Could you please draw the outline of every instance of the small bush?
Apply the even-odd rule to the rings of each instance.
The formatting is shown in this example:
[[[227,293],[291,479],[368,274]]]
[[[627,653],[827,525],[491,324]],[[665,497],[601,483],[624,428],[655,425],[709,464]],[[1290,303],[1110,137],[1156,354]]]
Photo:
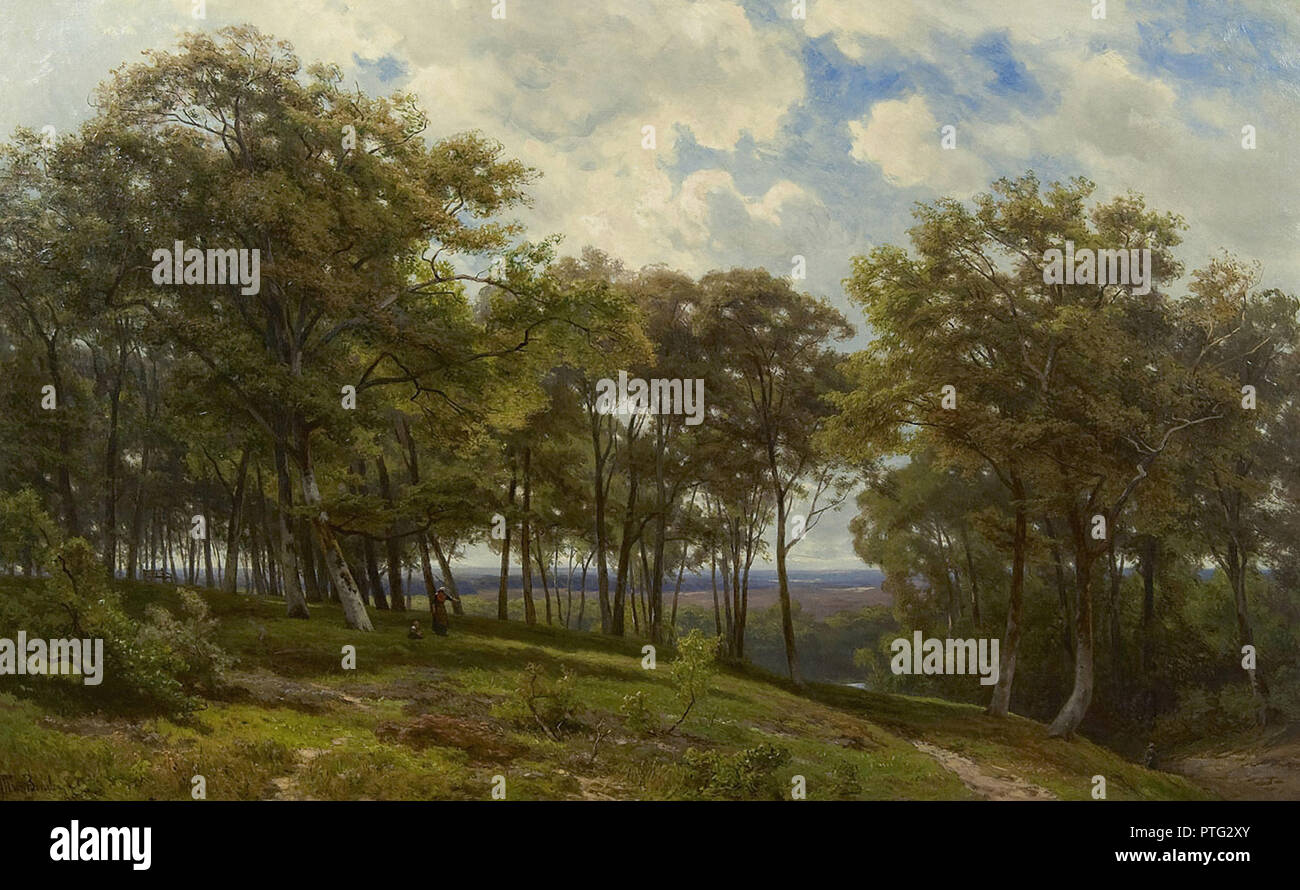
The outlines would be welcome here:
[[[653,730],[657,722],[656,717],[649,707],[644,692],[638,691],[624,696],[619,708],[619,713],[624,719],[626,728],[630,731],[638,734],[647,733]]]
[[[670,667],[670,678],[683,711],[681,715],[668,731],[672,732],[685,720],[696,703],[707,694],[711,680],[716,671],[717,639],[706,635],[697,629],[693,629],[677,643],[677,656]]]
[[[858,767],[849,761],[841,759],[834,763],[830,770],[830,781],[831,791],[834,796],[841,799],[854,797],[861,793],[862,789]]]
[[[721,754],[711,751],[687,750],[684,760],[690,779],[701,796],[708,798],[741,799],[763,797],[782,800],[783,794],[774,777],[775,770],[790,761],[791,755],[788,749],[772,743],[763,743],[732,754]]]
[[[530,662],[521,674],[513,694],[504,707],[505,716],[520,727],[539,728],[549,737],[558,741],[563,731],[577,726],[578,703],[574,687],[574,676],[564,667],[558,680],[550,680],[539,665]]]
[[[219,623],[210,617],[205,600],[195,591],[181,589],[181,618],[174,616],[166,609],[158,605],[150,605],[146,612],[148,623],[140,629],[141,639],[169,648],[184,665],[176,676],[186,690],[207,693],[215,692],[223,684],[226,670],[233,664],[233,659],[215,643],[213,638]]]

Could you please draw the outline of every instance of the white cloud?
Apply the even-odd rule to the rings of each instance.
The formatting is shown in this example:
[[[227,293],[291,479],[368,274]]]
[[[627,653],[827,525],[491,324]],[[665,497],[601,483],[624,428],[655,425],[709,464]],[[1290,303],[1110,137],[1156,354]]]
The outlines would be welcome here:
[[[849,122],[849,129],[852,136],[851,155],[857,160],[878,165],[888,180],[902,186],[925,185],[935,190],[965,196],[987,186],[990,172],[988,165],[970,150],[968,138],[959,128],[955,149],[945,149],[940,145],[941,124],[931,111],[925,97],[915,95],[906,100],[886,100],[874,104],[866,122]]]
[[[489,3],[467,2],[431,7],[427,0],[409,0],[307,11],[288,5],[226,0],[235,19],[247,15],[266,31],[291,37],[304,58],[394,55],[409,65],[409,87],[432,113],[437,133],[479,128],[544,175],[533,189],[534,207],[522,216],[536,233],[561,232],[570,251],[590,240],[635,264],[662,261],[685,268],[707,268],[709,260],[685,249],[708,244],[706,177],[677,188],[665,167],[676,158],[679,134],[689,131],[700,145],[729,151],[746,132],[759,142],[774,138],[782,114],[803,95],[804,81],[793,43],[754,28],[739,3],[678,0],[658,3],[542,4],[517,0],[508,3],[506,20],[492,20]],[[788,191],[778,191],[754,207],[755,216],[775,221]],[[656,127],[657,149],[641,148],[642,126]]]

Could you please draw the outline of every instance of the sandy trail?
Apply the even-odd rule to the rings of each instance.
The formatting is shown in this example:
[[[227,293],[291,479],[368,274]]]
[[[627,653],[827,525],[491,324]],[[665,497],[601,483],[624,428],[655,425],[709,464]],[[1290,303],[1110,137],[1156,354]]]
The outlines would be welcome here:
[[[1058,798],[1050,791],[1011,774],[993,775],[968,758],[956,753],[921,741],[913,740],[914,747],[935,759],[943,767],[953,773],[971,790],[985,800],[1051,800]]]

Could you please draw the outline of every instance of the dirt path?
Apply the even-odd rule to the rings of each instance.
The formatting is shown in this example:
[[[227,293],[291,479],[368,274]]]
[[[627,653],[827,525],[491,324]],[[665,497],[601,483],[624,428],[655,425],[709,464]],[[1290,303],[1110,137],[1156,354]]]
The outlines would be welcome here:
[[[1229,800],[1300,800],[1300,741],[1274,747],[1185,758],[1170,763],[1169,770],[1185,776]]]
[[[273,778],[271,782],[277,791],[270,800],[311,800],[314,799],[302,793],[299,788],[296,779],[296,772],[320,754],[326,753],[326,749],[302,748],[295,751],[296,761],[294,768],[294,775]]]
[[[986,772],[972,760],[954,752],[921,741],[911,740],[915,747],[933,758],[943,767],[953,773],[971,790],[985,800],[1051,800],[1058,798],[1050,791],[1011,774],[996,776]]]
[[[320,755],[327,753],[332,749],[320,748],[300,748],[295,750],[295,761],[291,775],[272,778],[271,783],[277,791],[268,799],[273,800],[316,800],[301,791],[297,779],[298,773]],[[348,738],[337,738],[332,740],[333,747],[347,744]]]

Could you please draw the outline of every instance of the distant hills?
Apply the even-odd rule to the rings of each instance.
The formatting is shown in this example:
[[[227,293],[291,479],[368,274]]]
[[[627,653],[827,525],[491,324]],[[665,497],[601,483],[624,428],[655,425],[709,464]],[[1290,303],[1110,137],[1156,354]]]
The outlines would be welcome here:
[[[848,589],[857,588],[879,588],[883,580],[883,573],[874,568],[864,567],[859,569],[819,570],[789,570],[788,575],[792,588]],[[459,592],[464,596],[497,592],[499,582],[499,568],[464,566],[454,569]],[[756,567],[751,570],[749,583],[751,591],[777,586],[776,568]],[[712,580],[708,572],[701,574],[684,574],[682,581],[682,592],[712,591]],[[521,587],[521,575],[516,567],[512,567],[509,586],[512,591]],[[411,580],[413,592],[418,596],[424,593],[423,580],[414,575]],[[596,590],[595,572],[589,569],[587,582],[588,592]],[[675,572],[670,572],[665,585],[665,592],[670,594],[675,585]],[[533,584],[540,593],[541,587],[540,575],[533,573]],[[575,591],[579,584],[580,571],[575,571],[574,580]],[[562,590],[568,574],[562,565]]]

